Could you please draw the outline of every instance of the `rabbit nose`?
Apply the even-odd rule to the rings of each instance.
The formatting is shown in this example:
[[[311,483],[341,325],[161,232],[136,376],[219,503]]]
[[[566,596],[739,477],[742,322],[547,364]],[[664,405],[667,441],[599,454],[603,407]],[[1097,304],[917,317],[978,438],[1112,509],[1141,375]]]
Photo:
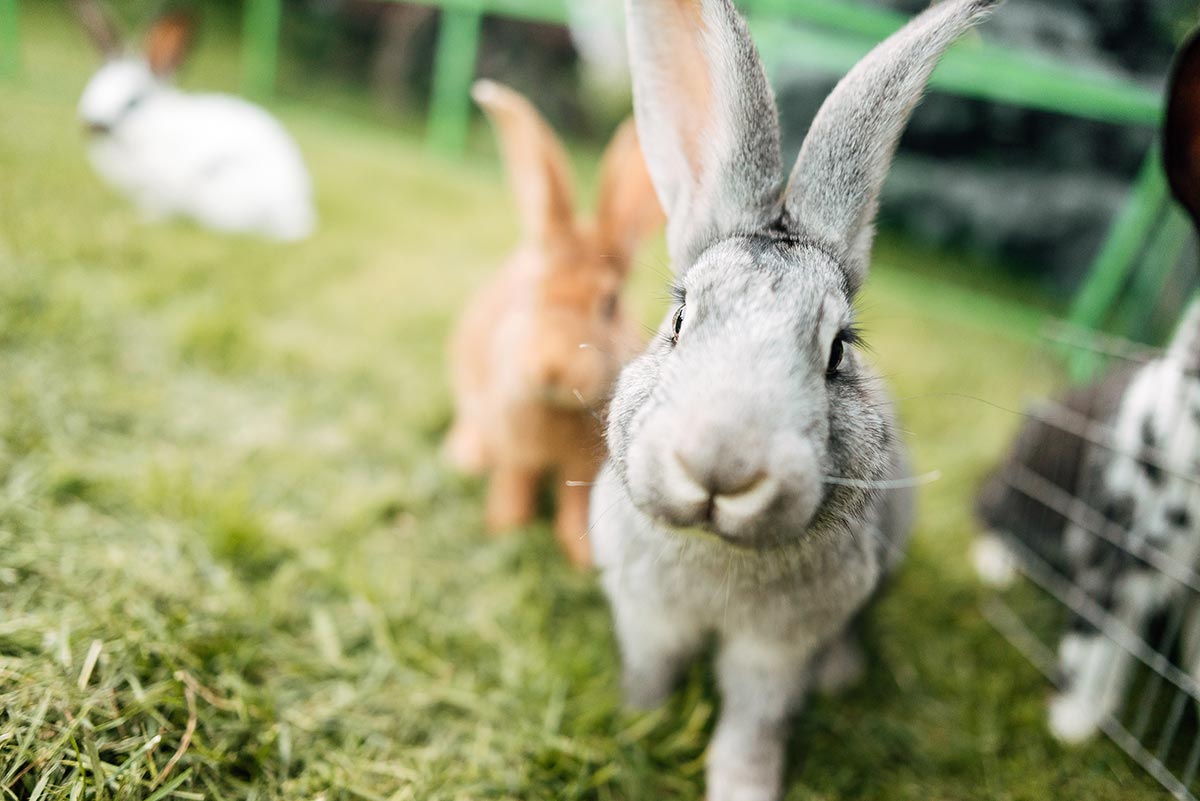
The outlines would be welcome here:
[[[741,495],[750,491],[762,482],[766,474],[762,460],[763,450],[747,440],[745,433],[709,424],[689,426],[689,430],[703,432],[701,436],[691,436],[676,445],[674,456],[686,477],[711,497],[728,497]]]

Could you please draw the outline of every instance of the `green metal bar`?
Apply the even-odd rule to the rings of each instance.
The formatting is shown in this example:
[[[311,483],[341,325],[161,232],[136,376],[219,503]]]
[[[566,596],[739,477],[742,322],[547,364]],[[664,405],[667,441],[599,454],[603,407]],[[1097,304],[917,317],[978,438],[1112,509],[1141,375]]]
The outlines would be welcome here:
[[[1160,224],[1151,239],[1144,258],[1134,273],[1132,285],[1128,294],[1122,301],[1122,314],[1118,330],[1147,341],[1152,339],[1153,314],[1163,296],[1163,291],[1176,267],[1186,244],[1192,235],[1192,226],[1181,210],[1169,203],[1165,213],[1160,217]]]
[[[1097,330],[1103,327],[1117,308],[1122,290],[1130,283],[1131,275],[1150,236],[1168,204],[1168,189],[1157,149],[1153,149],[1146,159],[1127,202],[1114,224],[1083,286],[1077,294],[1068,315],[1069,322],[1086,329]],[[1098,353],[1077,349],[1067,363],[1072,381],[1081,382],[1093,379],[1103,365]],[[1156,256],[1151,247],[1150,257]]]
[[[471,11],[520,20],[561,24],[566,22],[568,18],[563,0],[389,0],[393,2],[410,2],[414,4],[430,6],[448,11]]]
[[[21,67],[20,40],[20,26],[18,0],[0,0],[0,77],[15,77],[19,72]]]
[[[446,153],[459,153],[464,147],[470,123],[470,89],[474,76],[482,27],[482,13],[478,5],[474,8],[461,7],[444,9],[442,16],[434,68],[429,136],[429,142],[432,147]]]
[[[1167,203],[1168,188],[1156,148],[1145,160],[1128,201],[1115,222],[1088,278],[1078,294],[1067,317],[1071,323],[1088,328],[1100,328],[1113,310],[1121,290],[1126,284],[1139,252]]]
[[[246,0],[244,15],[243,44],[243,87],[247,94],[259,97],[269,97],[275,92],[278,72],[279,41],[282,16],[282,0]]]
[[[850,3],[843,0],[739,0],[747,16],[773,17],[779,20],[794,20],[830,28],[837,31],[856,34],[877,40],[882,40],[903,26],[909,19],[907,15],[886,9]]]
[[[1119,79],[1100,76],[1025,53],[1017,54],[979,40],[967,40],[950,49],[931,78],[930,87],[956,95],[996,101],[1110,123],[1156,125],[1162,117],[1162,102],[1158,93]],[[782,66],[828,72],[839,77],[855,65],[875,45],[875,39],[856,34],[834,33],[784,25],[775,20],[751,18],[751,27],[764,58],[775,75]]]

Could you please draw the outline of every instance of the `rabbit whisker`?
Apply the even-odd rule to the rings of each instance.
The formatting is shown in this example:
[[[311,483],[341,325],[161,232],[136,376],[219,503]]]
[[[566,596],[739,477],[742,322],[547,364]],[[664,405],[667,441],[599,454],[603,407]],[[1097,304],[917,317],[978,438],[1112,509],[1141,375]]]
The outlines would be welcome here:
[[[935,470],[925,474],[904,479],[881,481],[873,481],[834,476],[823,476],[824,482],[831,485],[842,486],[860,489],[901,489],[921,486],[935,482],[941,479],[942,475],[940,471]]]
[[[572,389],[572,394],[594,419],[602,425],[604,425],[605,421],[586,400],[581,392],[577,389]]]

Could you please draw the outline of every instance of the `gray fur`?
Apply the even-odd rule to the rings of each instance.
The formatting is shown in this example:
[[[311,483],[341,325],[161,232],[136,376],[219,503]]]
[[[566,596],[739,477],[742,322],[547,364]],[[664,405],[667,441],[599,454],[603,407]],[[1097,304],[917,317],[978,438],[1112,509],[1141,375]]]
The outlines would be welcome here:
[[[686,308],[677,343],[672,343],[675,313],[668,314],[653,345],[622,372],[610,411],[608,438],[610,456],[592,496],[593,549],[613,611],[624,663],[627,700],[634,706],[653,706],[667,697],[680,671],[710,637],[716,636],[723,709],[708,756],[709,801],[773,801],[781,796],[786,727],[812,683],[834,686],[855,664],[849,626],[902,556],[912,518],[912,491],[830,483],[826,476],[872,483],[908,477],[907,457],[896,432],[890,400],[870,366],[847,344],[842,370],[826,376],[833,342],[852,324],[855,282],[849,281],[851,255],[783,213],[776,116],[757,55],[729,0],[627,0],[639,130],[653,179],[670,218],[670,243]],[[887,59],[912,56],[914,37],[930,34],[929,59],[944,49],[945,23],[948,14],[966,25],[982,1],[955,0],[922,16],[867,58],[887,75]],[[838,168],[839,196],[869,197],[895,142],[880,145],[844,135],[827,117],[821,135],[858,143],[862,151],[825,147],[866,166]],[[674,56],[684,46],[701,47],[714,72],[705,79],[720,89],[708,119],[672,103],[672,86],[683,81]],[[682,152],[697,128],[716,144],[698,166]],[[705,31],[690,25],[698,6]],[[842,95],[834,104],[845,113],[849,99]],[[904,84],[916,100],[922,86]]]

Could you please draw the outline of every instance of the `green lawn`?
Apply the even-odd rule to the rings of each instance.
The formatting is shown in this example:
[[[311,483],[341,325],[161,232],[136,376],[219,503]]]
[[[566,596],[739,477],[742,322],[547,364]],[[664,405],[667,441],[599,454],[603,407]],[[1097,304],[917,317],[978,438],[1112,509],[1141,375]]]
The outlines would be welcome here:
[[[610,620],[593,578],[568,570],[544,524],[500,542],[482,535],[480,484],[453,477],[436,458],[450,412],[443,357],[445,336],[456,311],[514,241],[515,223],[501,173],[489,146],[456,163],[428,156],[414,136],[331,112],[317,100],[280,106],[315,171],[323,227],[313,241],[289,247],[213,236],[183,224],[149,227],[99,184],[85,162],[72,108],[92,60],[66,19],[45,3],[26,21],[28,67],[22,83],[0,86],[0,787],[3,798],[362,799],[666,799],[698,797],[714,705],[710,673],[699,667],[668,708],[639,718],[620,712]],[[1009,410],[1051,379],[1033,336],[1038,316],[978,291],[980,267],[884,241],[863,309],[870,341],[899,398],[921,470],[939,469],[945,477],[925,490],[917,538],[904,573],[868,625],[872,665],[865,684],[841,698],[816,700],[796,725],[789,800],[1143,799],[1166,796],[1111,745],[1065,752],[1043,730],[1044,681],[980,617],[981,591],[966,564],[972,489],[1019,420]],[[639,309],[649,322],[661,313],[666,268],[660,245],[645,256],[634,283]],[[232,44],[214,36],[187,78],[192,85],[229,86],[235,78]]]

